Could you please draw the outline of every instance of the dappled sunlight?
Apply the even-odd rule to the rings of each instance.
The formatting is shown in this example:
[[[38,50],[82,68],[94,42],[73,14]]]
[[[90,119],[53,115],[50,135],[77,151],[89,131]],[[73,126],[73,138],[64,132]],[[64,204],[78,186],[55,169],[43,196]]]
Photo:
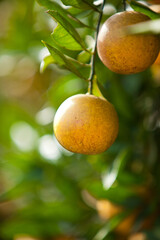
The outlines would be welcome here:
[[[23,122],[17,122],[11,126],[10,132],[11,138],[12,140],[19,149],[20,150],[26,152],[28,152],[34,150],[37,144],[38,136],[38,134],[35,129],[28,124],[29,123]]]
[[[13,70],[15,66],[16,62],[14,57],[10,55],[1,55],[0,58],[0,77],[3,77],[8,75],[11,74],[11,73]]]
[[[61,156],[61,154],[60,150],[57,145],[57,143],[55,139],[52,135],[45,135],[39,139],[39,144],[38,148],[41,155],[43,157],[47,160],[49,160],[54,162],[58,160]]]
[[[35,117],[36,117],[36,121],[40,124],[42,125],[46,125],[50,124],[53,120],[55,112],[55,110],[51,107],[47,107],[43,109],[38,112]]]

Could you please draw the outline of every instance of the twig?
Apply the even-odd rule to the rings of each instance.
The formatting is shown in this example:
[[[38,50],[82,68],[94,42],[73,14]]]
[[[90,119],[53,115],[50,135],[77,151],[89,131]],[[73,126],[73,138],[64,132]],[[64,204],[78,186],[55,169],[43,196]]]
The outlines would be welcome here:
[[[95,61],[97,46],[97,42],[98,34],[99,30],[102,17],[103,13],[103,9],[105,4],[105,0],[103,0],[101,7],[100,13],[99,16],[97,25],[96,30],[95,40],[95,44],[93,54],[91,60],[91,71],[89,79],[88,78],[89,84],[89,93],[92,94],[93,86],[93,80],[95,73]]]

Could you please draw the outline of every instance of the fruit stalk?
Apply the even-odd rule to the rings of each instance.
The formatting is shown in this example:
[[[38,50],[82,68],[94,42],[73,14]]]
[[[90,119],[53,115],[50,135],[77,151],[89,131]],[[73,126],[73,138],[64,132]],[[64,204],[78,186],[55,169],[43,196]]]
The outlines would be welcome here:
[[[90,76],[88,80],[89,81],[89,85],[88,90],[89,94],[92,94],[93,86],[93,80],[95,73],[95,61],[96,53],[97,45],[97,41],[99,30],[102,17],[103,13],[103,9],[105,4],[105,0],[103,0],[101,7],[99,16],[97,25],[96,30],[95,40],[95,44],[91,59],[91,71]]]

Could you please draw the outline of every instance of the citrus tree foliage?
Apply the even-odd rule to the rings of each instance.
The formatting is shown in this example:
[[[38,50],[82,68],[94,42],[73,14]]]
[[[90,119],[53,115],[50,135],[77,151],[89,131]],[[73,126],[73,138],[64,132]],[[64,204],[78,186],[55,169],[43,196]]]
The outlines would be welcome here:
[[[133,232],[144,232],[149,240],[160,240],[159,224],[160,220],[159,215],[160,157],[160,87],[160,68],[153,66],[142,73],[131,75],[119,75],[112,72],[105,67],[96,54],[95,71],[99,87],[106,98],[113,103],[118,113],[120,125],[120,131],[117,139],[110,149],[100,155],[90,156],[71,153],[59,146],[53,134],[52,122],[54,114],[59,105],[68,97],[78,93],[86,93],[87,91],[91,67],[90,61],[93,53],[97,23],[100,12],[101,2],[89,0],[64,0],[60,1],[42,0],[35,2],[31,0],[7,0],[0,1],[1,23],[0,47],[1,51],[0,61],[1,65],[0,78],[0,105],[1,113],[0,121],[1,125],[0,132],[0,174],[0,239],[16,239],[17,234],[26,234],[39,239],[58,239],[58,236],[72,236],[76,239],[112,240],[116,239],[127,240]],[[153,12],[136,1],[127,1],[134,10],[147,14],[152,19],[149,23],[132,27],[126,30],[132,33],[151,32],[155,34],[160,34],[159,14]],[[119,206],[123,210],[109,220],[101,218],[101,213],[97,209],[97,203],[101,198]],[[102,22],[116,12],[123,11],[122,0],[107,0],[105,7]],[[118,226],[131,214],[133,220],[128,220],[123,230],[118,230]],[[100,94],[96,83],[94,89],[96,95]]]

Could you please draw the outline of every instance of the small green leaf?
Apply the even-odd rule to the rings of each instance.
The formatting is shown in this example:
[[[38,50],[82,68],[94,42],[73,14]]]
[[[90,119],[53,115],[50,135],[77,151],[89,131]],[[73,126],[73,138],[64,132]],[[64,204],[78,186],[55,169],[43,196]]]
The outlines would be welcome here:
[[[54,40],[60,45],[63,47],[67,48],[67,49],[75,51],[82,50],[82,49],[81,45],[77,43],[77,42],[68,32],[64,27],[61,26],[63,25],[58,24],[56,28],[55,28],[53,33],[51,35]]]
[[[48,49],[51,55],[55,60],[58,65],[62,66],[68,70],[72,72],[79,77],[86,80],[85,78],[74,65],[73,63],[74,61],[70,58],[69,58],[64,55],[57,49],[52,46],[51,46],[43,41],[42,41],[44,44]]]
[[[82,51],[78,56],[77,60],[80,62],[84,63],[88,63],[90,61],[91,55],[91,54],[85,51]]]
[[[153,11],[148,7],[145,5],[138,2],[134,0],[128,0],[128,2],[133,9],[138,12],[142,13],[146,15],[152,19],[154,19],[152,20],[156,19],[160,18],[160,14]]]
[[[97,77],[98,76],[94,75],[93,82],[92,81],[93,86],[92,87],[92,91],[93,95],[97,96],[98,97],[104,98],[104,97],[101,92],[97,84]]]
[[[120,153],[114,161],[112,165],[110,167],[103,175],[102,179],[104,188],[107,189],[109,189],[113,184],[116,180],[120,172],[124,167],[128,158],[130,151],[129,149],[126,149],[120,152]]]
[[[48,66],[49,65],[53,63],[57,63],[56,62],[52,56],[50,55],[48,56],[46,56],[42,61],[40,67],[40,72],[43,73],[46,69]]]
[[[84,50],[87,50],[84,42],[78,33],[75,29],[70,23],[69,21],[68,21],[61,15],[57,12],[55,11],[50,11],[49,9],[48,13],[64,28],[65,28],[65,29],[77,42],[78,43],[79,43]]]
[[[59,45],[52,36],[52,33],[49,37],[49,38],[46,39],[46,42],[50,45],[54,47],[64,54],[65,55],[70,57],[76,59],[79,52],[80,51],[76,51],[70,50],[64,47],[60,46],[60,43]]]

